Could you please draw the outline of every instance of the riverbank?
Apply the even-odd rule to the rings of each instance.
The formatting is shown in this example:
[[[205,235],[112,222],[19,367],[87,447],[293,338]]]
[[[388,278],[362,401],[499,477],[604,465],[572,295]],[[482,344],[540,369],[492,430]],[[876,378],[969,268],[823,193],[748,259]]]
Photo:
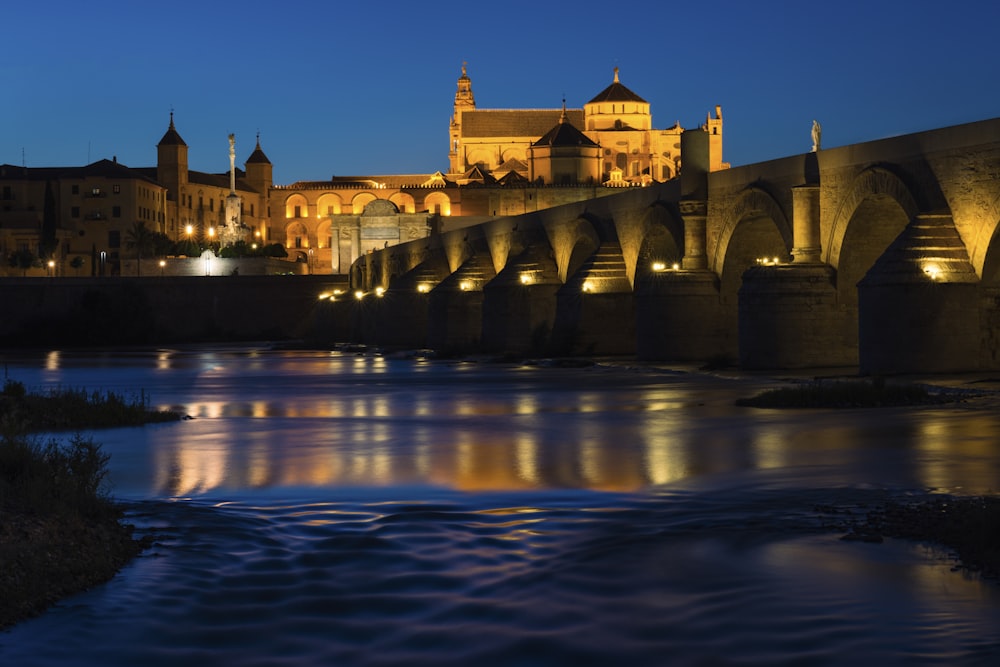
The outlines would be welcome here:
[[[130,400],[111,393],[89,393],[82,390],[61,390],[43,394],[29,393],[21,383],[7,378],[0,399],[0,422],[4,431],[0,437],[0,630],[37,614],[63,598],[111,579],[123,566],[149,546],[148,540],[133,538],[134,527],[123,523],[124,511],[104,490],[109,456],[102,452],[99,444],[76,435],[63,444],[55,439],[42,441],[29,434],[33,432],[135,425],[180,419],[179,414],[150,410],[144,393]]]

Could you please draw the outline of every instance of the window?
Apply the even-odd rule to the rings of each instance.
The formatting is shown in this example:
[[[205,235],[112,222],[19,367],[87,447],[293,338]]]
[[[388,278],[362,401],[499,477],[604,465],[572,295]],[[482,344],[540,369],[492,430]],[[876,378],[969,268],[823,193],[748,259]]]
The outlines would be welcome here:
[[[328,236],[326,239],[327,248],[328,247],[332,247],[332,236]]]
[[[296,236],[294,242],[294,247],[297,248],[301,248],[302,246],[302,238],[298,236]]]
[[[79,218],[80,216],[80,207],[76,206],[72,207],[71,208],[71,217],[74,218]]]
[[[116,230],[112,230],[108,232],[108,246],[111,248],[120,248],[121,244],[120,236],[120,232]]]
[[[119,206],[113,206],[112,209],[112,216],[116,218],[120,218],[121,216],[121,207]]]
[[[93,187],[91,191],[92,196],[97,197],[101,196],[101,189],[98,187]]]
[[[79,185],[72,185],[71,188],[71,194],[76,195],[80,194],[79,193]]]
[[[209,209],[210,211],[214,211],[214,199],[210,199],[209,202]]]
[[[334,215],[334,207],[331,205],[327,207],[327,215]]]
[[[252,202],[250,205],[250,216],[253,217],[254,217],[254,205]]]
[[[113,184],[113,193],[116,194],[120,194],[120,185],[118,184]]]
[[[294,208],[294,218],[298,218],[302,217],[301,212],[301,206],[297,204]],[[298,247],[300,246],[295,246]]]

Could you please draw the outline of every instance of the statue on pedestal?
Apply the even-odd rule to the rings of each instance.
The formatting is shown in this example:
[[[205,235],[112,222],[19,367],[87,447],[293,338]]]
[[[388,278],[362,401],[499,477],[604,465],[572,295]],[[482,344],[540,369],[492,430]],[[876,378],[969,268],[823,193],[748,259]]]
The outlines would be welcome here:
[[[819,152],[821,145],[821,137],[822,129],[820,124],[815,120],[812,121],[811,137],[813,143],[811,152]]]

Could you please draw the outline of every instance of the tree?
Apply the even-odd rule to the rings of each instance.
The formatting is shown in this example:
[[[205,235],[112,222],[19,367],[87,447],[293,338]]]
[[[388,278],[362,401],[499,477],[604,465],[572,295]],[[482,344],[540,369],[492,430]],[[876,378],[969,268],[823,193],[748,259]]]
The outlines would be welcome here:
[[[136,263],[137,277],[141,274],[140,270],[142,255],[152,253],[154,245],[154,233],[146,227],[145,223],[141,221],[136,221],[131,228],[126,231],[126,246],[130,249],[135,250],[137,263]]]
[[[37,256],[29,250],[25,249],[21,249],[10,254],[8,258],[9,267],[22,269],[22,276],[25,276],[28,269],[39,264],[39,260]]]
[[[70,266],[75,270],[77,275],[79,275],[79,269],[83,266],[85,261],[83,257],[79,255],[75,255],[70,261]]]

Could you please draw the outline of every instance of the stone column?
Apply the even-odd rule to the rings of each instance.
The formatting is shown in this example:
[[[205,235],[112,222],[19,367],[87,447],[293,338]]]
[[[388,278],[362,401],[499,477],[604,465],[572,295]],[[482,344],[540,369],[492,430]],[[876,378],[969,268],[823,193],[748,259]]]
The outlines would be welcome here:
[[[698,270],[707,269],[708,265],[706,246],[707,242],[706,237],[707,203],[703,201],[682,200],[679,204],[684,226],[684,254],[682,260],[682,268],[688,270]]]
[[[821,262],[820,221],[820,185],[803,185],[792,188],[793,210],[793,262],[797,264],[813,264]]]
[[[340,255],[341,233],[340,227],[331,226],[331,242],[330,246],[331,258],[331,274],[340,274]]]
[[[351,265],[360,257],[360,227],[356,225],[350,229],[351,251]]]

